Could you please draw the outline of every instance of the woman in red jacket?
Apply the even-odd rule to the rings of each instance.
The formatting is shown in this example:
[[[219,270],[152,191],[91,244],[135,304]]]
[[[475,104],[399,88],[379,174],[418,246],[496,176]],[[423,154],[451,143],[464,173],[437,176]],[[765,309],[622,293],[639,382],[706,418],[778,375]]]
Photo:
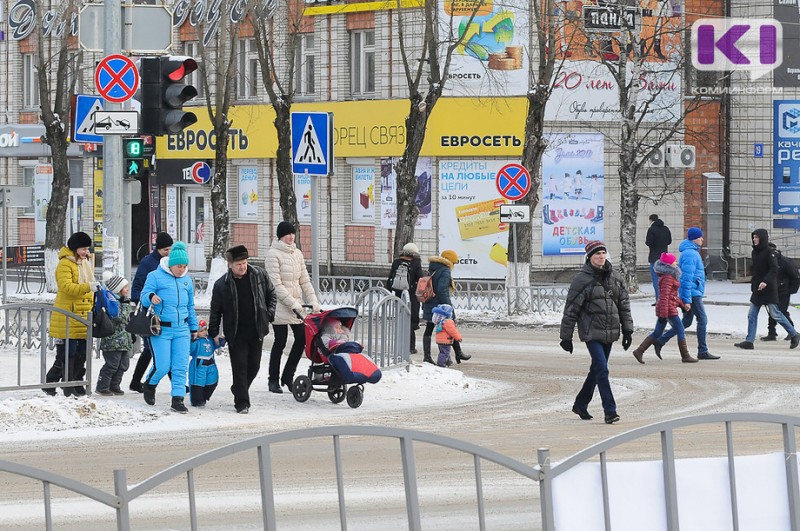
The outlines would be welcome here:
[[[685,330],[681,320],[678,316],[677,307],[684,308],[684,304],[678,295],[681,271],[677,266],[675,255],[670,253],[662,253],[660,259],[655,262],[654,270],[658,276],[659,293],[656,307],[657,323],[652,333],[646,337],[639,347],[632,352],[638,362],[644,364],[643,357],[644,352],[648,349],[663,332],[668,321],[678,336],[678,343],[682,362],[693,363],[699,360],[690,356],[686,343]],[[661,359],[660,353],[655,353]]]

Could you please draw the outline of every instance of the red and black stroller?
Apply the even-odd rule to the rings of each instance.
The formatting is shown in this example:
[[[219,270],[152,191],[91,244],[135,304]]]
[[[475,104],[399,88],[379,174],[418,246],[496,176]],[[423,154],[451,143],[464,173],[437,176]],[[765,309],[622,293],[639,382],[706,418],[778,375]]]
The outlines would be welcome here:
[[[362,353],[363,347],[358,343],[350,341],[339,345],[332,352],[321,339],[323,324],[330,319],[335,319],[351,330],[358,315],[358,309],[351,307],[343,307],[308,315],[304,318],[305,334],[305,354],[312,361],[307,375],[297,376],[293,384],[293,397],[300,402],[306,402],[313,391],[326,392],[332,403],[339,403],[346,399],[350,408],[357,408],[363,403],[363,383],[377,383],[381,377],[381,371],[369,357]]]

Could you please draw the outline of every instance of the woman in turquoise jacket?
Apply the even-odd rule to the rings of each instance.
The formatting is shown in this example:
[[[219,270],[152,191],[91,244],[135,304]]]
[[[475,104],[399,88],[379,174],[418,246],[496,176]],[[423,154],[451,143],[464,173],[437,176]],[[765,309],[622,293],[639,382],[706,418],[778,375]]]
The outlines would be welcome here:
[[[141,293],[140,301],[144,307],[152,306],[155,312],[161,319],[161,334],[150,338],[153,354],[153,365],[146,378],[143,387],[144,401],[150,405],[155,405],[155,391],[159,381],[170,371],[172,376],[171,381],[172,410],[181,413],[189,411],[183,403],[186,392],[187,374],[191,340],[197,336],[198,322],[194,305],[194,292],[193,283],[187,272],[189,260],[185,243],[179,241],[174,243],[169,256],[162,258],[158,267],[148,275]]]

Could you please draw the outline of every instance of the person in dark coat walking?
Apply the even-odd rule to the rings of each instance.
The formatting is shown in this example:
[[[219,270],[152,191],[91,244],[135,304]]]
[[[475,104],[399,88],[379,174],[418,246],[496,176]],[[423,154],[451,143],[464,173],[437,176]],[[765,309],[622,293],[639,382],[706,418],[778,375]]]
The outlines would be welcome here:
[[[651,224],[647,231],[646,240],[646,244],[649,248],[648,260],[650,265],[650,272],[656,300],[658,302],[659,294],[659,276],[655,270],[655,265],[662,254],[668,252],[668,246],[672,244],[672,239],[670,230],[658,216],[657,214],[651,214],[649,217]]]
[[[768,234],[765,229],[756,229],[751,235],[753,249],[751,254],[752,260],[752,268],[750,308],[748,314],[748,331],[745,341],[737,343],[733,346],[751,351],[754,347],[753,343],[756,333],[758,316],[761,306],[766,306],[771,317],[787,331],[791,338],[790,348],[795,349],[800,343],[800,337],[794,327],[783,314],[778,307],[778,264],[777,257],[774,251],[769,245]]]
[[[604,423],[611,424],[620,420],[609,380],[608,362],[613,344],[622,335],[622,346],[625,351],[630,347],[634,330],[628,292],[621,278],[613,271],[611,263],[606,259],[606,248],[603,242],[595,240],[585,245],[586,263],[572,281],[568,293],[560,328],[560,347],[571,354],[573,350],[573,335],[576,325],[580,341],[585,342],[591,358],[590,370],[581,389],[575,399],[572,411],[585,421],[593,418],[588,411],[588,407],[596,387],[599,391],[604,411]]]
[[[452,278],[452,269],[458,261],[457,253],[452,250],[441,251],[441,256],[429,256],[429,273],[432,278],[435,295],[429,300],[423,303],[423,318],[426,322],[426,327],[423,336],[423,349],[424,357],[422,361],[433,364],[437,363],[431,358],[431,346],[433,333],[436,325],[433,321],[433,308],[441,304],[447,304],[453,307],[450,294],[455,289]],[[472,357],[464,353],[459,343],[454,343],[453,349],[455,353],[457,363],[468,360]],[[455,319],[455,311],[452,318]]]
[[[153,251],[142,259],[137,268],[136,273],[131,288],[131,302],[134,306],[140,302],[140,296],[148,274],[158,268],[161,258],[169,255],[173,242],[172,236],[165,232],[159,232],[156,237],[155,243]],[[142,344],[143,347],[134,370],[129,387],[131,391],[142,393],[142,379],[152,359],[152,350],[149,339],[142,337]]]
[[[218,346],[223,336],[229,344],[230,358],[233,380],[231,388],[234,398],[234,406],[238,413],[248,413],[250,406],[249,388],[259,372],[262,357],[263,339],[269,332],[269,325],[274,319],[277,299],[275,290],[265,270],[248,264],[249,252],[243,244],[229,249],[225,254],[228,265],[228,273],[216,281],[213,288],[210,306],[209,334]],[[223,326],[223,334],[219,334],[221,321]]]
[[[800,274],[797,268],[791,260],[781,254],[780,250],[771,242],[768,244],[776,255],[778,266],[778,307],[782,313],[793,326],[794,324],[790,316],[789,309],[790,299],[792,294],[797,293],[800,288]],[[776,321],[770,316],[768,320],[768,335],[761,337],[761,341],[774,341],[777,339],[776,326]],[[792,338],[787,335],[785,339],[789,340]]]
[[[402,298],[403,291],[407,291],[409,295],[409,299],[411,316],[410,349],[410,354],[416,354],[416,331],[419,327],[420,314],[419,316],[420,304],[416,296],[416,291],[417,283],[423,272],[418,247],[413,243],[407,243],[403,248],[399,256],[393,261],[386,286],[388,290],[393,291],[398,298]],[[407,280],[408,286],[407,290],[398,290],[392,288],[393,282],[398,269],[402,264],[407,272]]]

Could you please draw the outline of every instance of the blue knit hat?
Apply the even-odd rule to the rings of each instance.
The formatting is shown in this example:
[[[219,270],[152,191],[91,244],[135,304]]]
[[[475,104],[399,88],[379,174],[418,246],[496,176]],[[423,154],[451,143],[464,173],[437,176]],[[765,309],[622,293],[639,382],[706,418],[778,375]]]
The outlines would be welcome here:
[[[441,315],[448,319],[452,318],[453,310],[453,306],[446,304],[440,304],[433,308],[432,313]]]
[[[703,236],[703,233],[701,229],[697,227],[692,227],[688,229],[687,234],[687,239],[691,241],[692,240],[694,240]]]
[[[168,265],[171,267],[177,265],[189,265],[189,258],[185,242],[180,241],[176,241],[172,246],[171,251],[169,255],[169,260]]]

